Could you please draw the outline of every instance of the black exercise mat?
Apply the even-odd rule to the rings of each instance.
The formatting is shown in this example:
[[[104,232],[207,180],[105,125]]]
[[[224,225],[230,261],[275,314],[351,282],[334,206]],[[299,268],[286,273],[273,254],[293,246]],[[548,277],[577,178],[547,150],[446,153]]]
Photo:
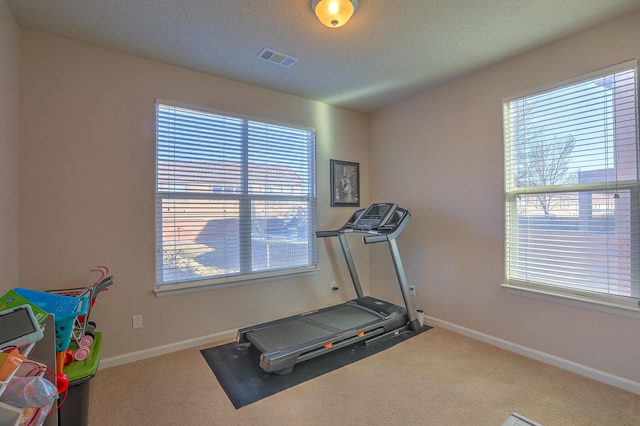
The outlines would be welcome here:
[[[362,342],[347,346],[315,358],[296,364],[292,373],[284,375],[264,372],[259,366],[260,353],[252,346],[245,344],[232,343],[201,350],[203,356],[236,409],[252,403],[291,387],[377,353],[391,347],[416,335],[413,331],[405,331],[397,335],[388,337],[366,345]],[[424,326],[423,332],[432,327]]]

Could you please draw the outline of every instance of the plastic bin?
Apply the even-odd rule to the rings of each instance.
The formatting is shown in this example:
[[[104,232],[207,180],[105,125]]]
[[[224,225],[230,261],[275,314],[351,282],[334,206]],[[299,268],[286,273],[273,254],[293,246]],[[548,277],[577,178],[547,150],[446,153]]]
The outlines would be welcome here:
[[[77,298],[39,291],[20,288],[15,288],[16,292],[45,311],[55,316],[56,340],[56,351],[58,352],[67,350],[70,343],[74,325],[74,322],[79,315],[86,315],[88,307],[88,297],[83,297]]]
[[[66,399],[58,411],[58,422],[59,426],[84,426],[88,425],[88,421],[91,379],[94,377],[97,371],[100,359],[102,334],[99,332],[95,332],[94,340],[91,346],[89,357],[81,361],[74,361],[69,365],[64,368],[64,373],[69,377],[69,387],[67,392]],[[71,342],[71,350],[77,349],[75,342]]]
[[[32,307],[33,312],[39,324],[43,324],[49,314],[44,310],[34,303],[28,300],[22,296],[14,290],[11,290],[6,293],[0,297],[0,311],[10,309],[19,306],[23,305],[28,304]]]

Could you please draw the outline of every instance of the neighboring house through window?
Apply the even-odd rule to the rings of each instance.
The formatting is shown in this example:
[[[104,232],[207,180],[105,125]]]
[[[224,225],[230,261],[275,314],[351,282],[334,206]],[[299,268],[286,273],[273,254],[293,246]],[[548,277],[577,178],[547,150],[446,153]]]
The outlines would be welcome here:
[[[505,186],[506,208],[506,286],[618,306],[638,307],[639,289],[638,269],[639,247],[638,144],[637,101],[637,74],[635,61],[600,71],[549,87],[519,95],[504,101]]]
[[[308,270],[315,268],[316,256],[314,240],[315,222],[315,132],[308,128],[186,107],[159,101],[156,106],[157,119],[156,142],[156,257],[158,289],[179,288],[187,286],[218,284]],[[284,193],[282,187],[292,188]]]

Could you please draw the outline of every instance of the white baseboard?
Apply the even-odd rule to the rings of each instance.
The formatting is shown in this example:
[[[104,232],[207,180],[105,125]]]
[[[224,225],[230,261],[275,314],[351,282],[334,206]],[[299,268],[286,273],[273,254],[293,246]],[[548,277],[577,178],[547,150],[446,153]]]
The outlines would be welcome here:
[[[425,323],[430,325],[444,328],[469,337],[541,362],[555,366],[563,369],[631,392],[640,395],[640,383],[580,364],[546,353],[517,344],[461,326],[429,316],[425,316]],[[108,358],[101,359],[99,368],[103,369],[174,352],[181,350],[234,338],[237,330],[233,329],[183,341]]]
[[[115,366],[145,359],[178,351],[198,346],[218,342],[236,337],[236,330],[234,329],[182,341],[165,345],[129,353],[113,357],[102,359],[100,361],[99,369],[103,369]]]
[[[583,365],[543,352],[517,344],[489,335],[435,318],[429,316],[425,316],[425,323],[430,325],[444,328],[466,336],[527,357],[587,377],[625,390],[640,395],[640,383]]]

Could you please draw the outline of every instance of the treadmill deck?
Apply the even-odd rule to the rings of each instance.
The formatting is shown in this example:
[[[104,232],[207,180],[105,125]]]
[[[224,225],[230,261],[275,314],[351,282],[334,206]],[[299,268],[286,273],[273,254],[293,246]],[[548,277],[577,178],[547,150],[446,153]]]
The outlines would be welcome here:
[[[405,326],[408,321],[406,310],[399,306],[366,296],[345,303],[273,321],[239,330],[236,340],[240,343],[250,341],[261,353],[260,366],[267,372],[285,372],[291,369],[295,363],[317,356],[340,347],[377,336]]]
[[[246,337],[262,352],[272,352],[294,347],[302,343],[322,339],[329,339],[339,333],[359,328],[366,324],[380,320],[379,316],[354,306],[345,304],[336,307],[328,311],[319,311],[302,316],[292,317],[290,321],[277,324],[246,333]]]

